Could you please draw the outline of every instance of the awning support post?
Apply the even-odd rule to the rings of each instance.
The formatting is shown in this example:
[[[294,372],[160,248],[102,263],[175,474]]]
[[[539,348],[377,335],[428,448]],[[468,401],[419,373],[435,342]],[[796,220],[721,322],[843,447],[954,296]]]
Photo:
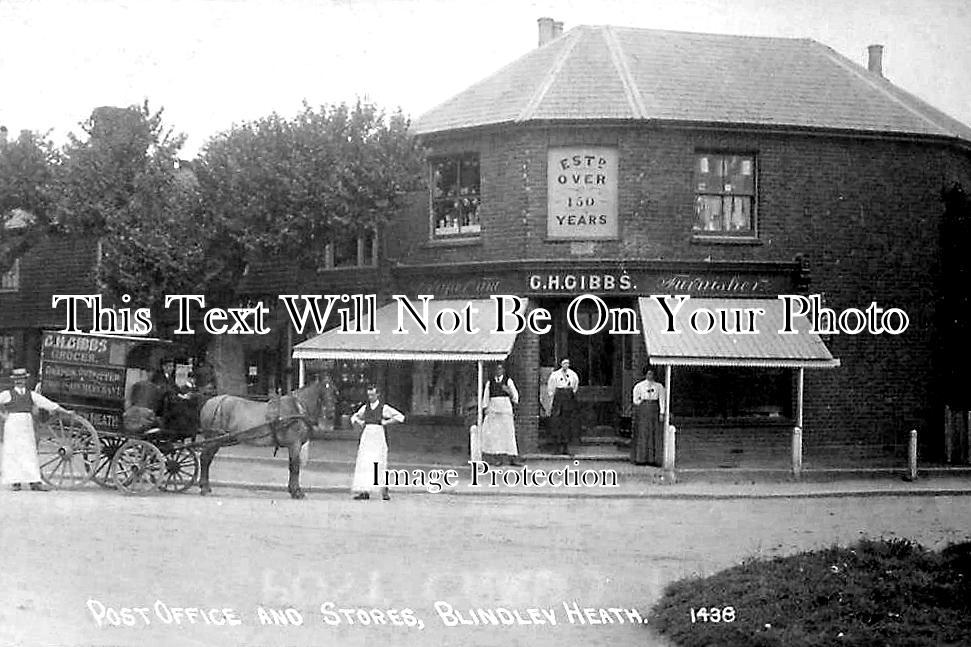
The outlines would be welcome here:
[[[670,424],[671,386],[671,380],[672,370],[671,365],[666,365],[665,370],[665,409],[663,433],[663,462],[664,482],[671,484],[676,482],[675,466],[676,454],[676,449],[675,428]]]
[[[801,477],[803,458],[803,414],[804,392],[804,368],[800,367],[797,374],[796,427],[794,427],[792,437],[792,471],[794,478],[798,479]]]
[[[802,466],[802,428],[797,426],[793,428],[792,435],[792,471],[794,478],[798,480],[801,476]]]
[[[298,362],[298,387],[301,388],[305,385],[306,374],[305,365],[305,360],[301,358]]]
[[[483,409],[482,404],[484,384],[483,383],[483,363],[481,359],[477,361],[477,382],[476,403],[477,413],[476,430],[475,434],[478,439],[481,439],[481,432],[483,420]],[[478,443],[473,443],[470,437],[470,461],[474,461],[481,460],[481,447],[474,446]]]

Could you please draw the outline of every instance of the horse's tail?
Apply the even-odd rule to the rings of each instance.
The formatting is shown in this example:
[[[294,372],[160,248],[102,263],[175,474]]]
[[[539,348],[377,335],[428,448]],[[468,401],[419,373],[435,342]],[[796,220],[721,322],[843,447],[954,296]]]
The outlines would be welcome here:
[[[309,437],[301,446],[299,454],[300,460],[300,468],[306,468],[309,461],[309,452],[310,442]]]

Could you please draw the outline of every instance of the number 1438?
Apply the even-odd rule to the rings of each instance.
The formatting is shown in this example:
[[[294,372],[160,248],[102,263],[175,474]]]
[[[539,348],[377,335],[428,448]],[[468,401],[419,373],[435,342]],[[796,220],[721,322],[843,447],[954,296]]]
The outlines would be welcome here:
[[[691,623],[719,623],[723,622],[728,623],[733,622],[736,618],[736,610],[731,606],[724,607],[712,607],[690,608]]]

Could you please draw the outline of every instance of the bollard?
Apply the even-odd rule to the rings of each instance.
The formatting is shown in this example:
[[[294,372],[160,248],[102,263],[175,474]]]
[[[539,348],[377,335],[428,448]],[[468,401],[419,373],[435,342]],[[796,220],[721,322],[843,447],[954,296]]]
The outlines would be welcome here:
[[[802,453],[802,429],[798,426],[793,428],[792,435],[792,470],[794,478],[799,479],[801,475],[803,459]]]
[[[676,483],[675,458],[676,426],[670,425],[665,429],[663,463],[664,482],[668,484],[672,484]]]
[[[909,480],[914,481],[918,479],[917,468],[917,430],[915,429],[910,431],[908,454],[909,470]]]

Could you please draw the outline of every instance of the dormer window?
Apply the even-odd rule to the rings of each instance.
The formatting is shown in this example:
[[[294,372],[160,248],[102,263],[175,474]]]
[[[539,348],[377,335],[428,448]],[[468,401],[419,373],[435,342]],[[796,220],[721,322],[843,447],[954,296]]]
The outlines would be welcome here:
[[[479,209],[481,205],[479,156],[476,152],[432,158],[430,163],[431,169],[430,195],[431,203],[431,227],[434,239],[445,239],[467,237],[478,237],[481,230]]]

